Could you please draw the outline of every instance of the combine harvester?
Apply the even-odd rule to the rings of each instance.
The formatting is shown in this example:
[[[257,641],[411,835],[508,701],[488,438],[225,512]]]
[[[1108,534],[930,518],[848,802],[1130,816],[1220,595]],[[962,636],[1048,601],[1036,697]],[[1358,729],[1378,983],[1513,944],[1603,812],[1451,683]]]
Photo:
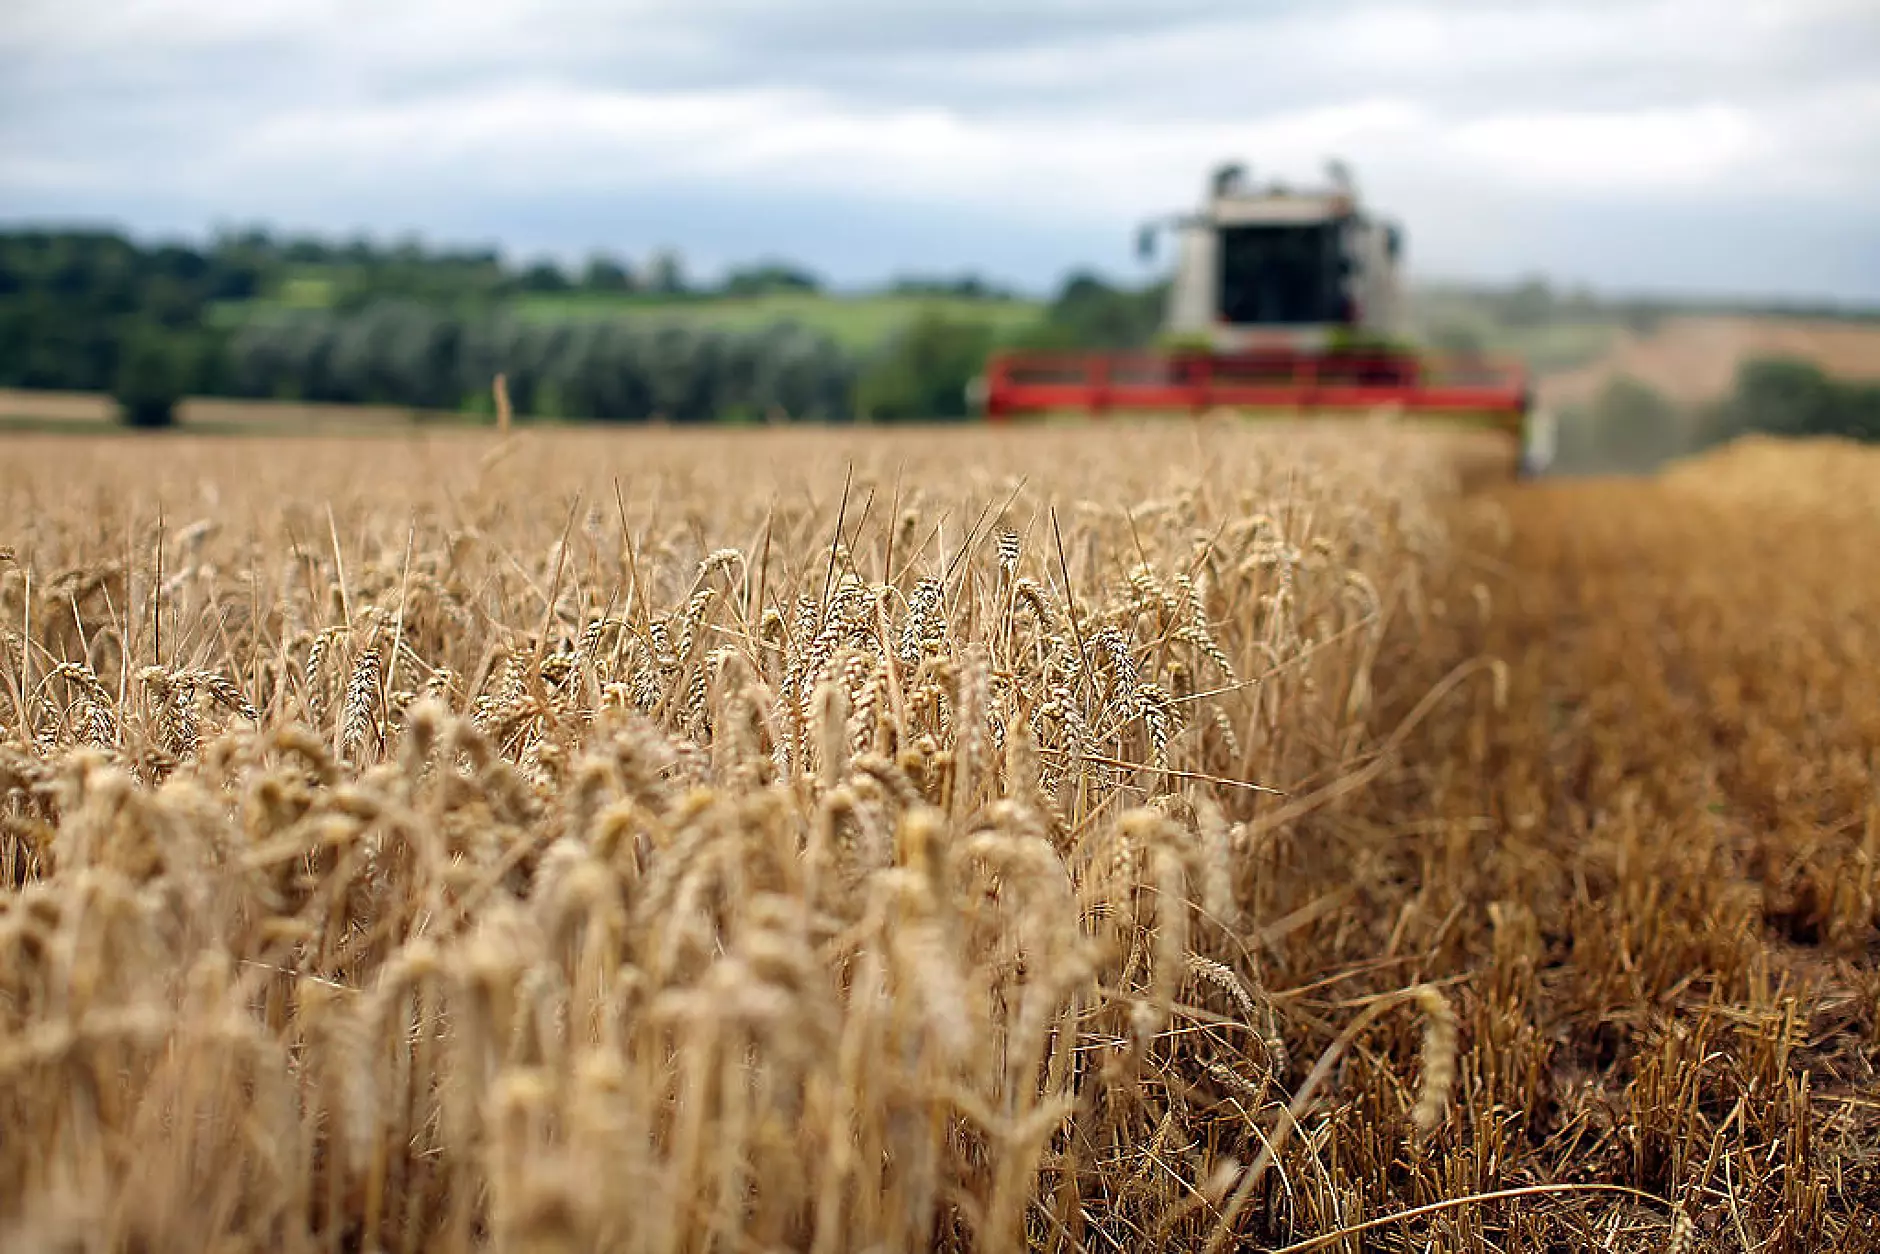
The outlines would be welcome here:
[[[1180,244],[1160,351],[1108,353],[1003,353],[994,355],[974,390],[987,419],[1056,414],[1250,412],[1302,416],[1385,413],[1482,425],[1509,435],[1521,474],[1536,474],[1552,457],[1552,425],[1535,410],[1526,369],[1518,362],[1420,352],[1403,340],[1399,269],[1404,245],[1400,228],[1363,211],[1347,170],[1333,162],[1326,187],[1303,190],[1250,186],[1241,167],[1230,164],[1215,173],[1201,212],[1150,224],[1138,236],[1139,253],[1152,258],[1158,226],[1174,225]]]

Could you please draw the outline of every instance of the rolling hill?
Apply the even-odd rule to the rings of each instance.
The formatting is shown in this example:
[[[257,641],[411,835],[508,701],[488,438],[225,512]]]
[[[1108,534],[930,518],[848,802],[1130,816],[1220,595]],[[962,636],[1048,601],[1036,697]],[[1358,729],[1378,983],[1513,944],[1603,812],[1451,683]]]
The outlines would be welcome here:
[[[1703,404],[1722,398],[1730,391],[1740,364],[1759,357],[1793,357],[1811,362],[1832,376],[1850,380],[1880,380],[1880,321],[1709,315],[1670,317],[1648,332],[1619,330],[1605,350],[1586,363],[1540,376],[1539,394],[1543,403],[1560,408],[1591,402],[1610,381],[1627,376],[1650,387],[1679,405]]]

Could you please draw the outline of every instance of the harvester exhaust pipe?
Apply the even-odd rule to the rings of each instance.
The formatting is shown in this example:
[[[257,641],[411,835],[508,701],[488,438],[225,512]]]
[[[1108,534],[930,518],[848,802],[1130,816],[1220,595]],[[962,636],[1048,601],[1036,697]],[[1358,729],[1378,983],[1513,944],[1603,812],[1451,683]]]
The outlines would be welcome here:
[[[1239,162],[1227,162],[1216,167],[1211,176],[1209,186],[1213,197],[1218,198],[1234,195],[1246,186],[1249,172],[1246,166]]]

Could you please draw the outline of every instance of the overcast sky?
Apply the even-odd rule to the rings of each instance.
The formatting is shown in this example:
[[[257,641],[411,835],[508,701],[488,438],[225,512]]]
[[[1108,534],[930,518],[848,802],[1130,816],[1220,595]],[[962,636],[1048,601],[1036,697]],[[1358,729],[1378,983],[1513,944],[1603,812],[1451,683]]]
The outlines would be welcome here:
[[[1425,277],[1503,278],[1534,271],[1611,288],[1880,300],[1880,4],[1873,0],[1355,0],[1351,3],[1229,0],[413,0],[0,0],[0,217],[95,221],[199,237],[228,222],[497,245],[518,256],[678,247],[699,270],[766,255],[799,259],[840,281],[969,268],[1040,287],[1080,264],[1134,276],[1129,233],[1139,218],[1190,206],[1214,162],[1241,158],[1257,172],[1312,178],[1330,155],[1350,161],[1369,200],[1405,223],[1412,269]]]

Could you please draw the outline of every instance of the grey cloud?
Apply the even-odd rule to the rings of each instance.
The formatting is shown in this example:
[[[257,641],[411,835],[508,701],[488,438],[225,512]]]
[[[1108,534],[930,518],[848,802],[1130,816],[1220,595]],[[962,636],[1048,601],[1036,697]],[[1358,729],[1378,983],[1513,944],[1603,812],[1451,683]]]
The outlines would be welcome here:
[[[11,44],[19,76],[9,92],[76,109],[104,78],[202,98],[217,90],[274,102],[358,95],[397,99],[427,90],[536,77],[600,88],[651,90],[811,87],[868,107],[921,102],[970,116],[1094,109],[1118,116],[1193,116],[1312,106],[1357,96],[1402,93],[1454,113],[1541,107],[1625,108],[1705,98],[1760,99],[1830,79],[1871,75],[1880,59],[1880,10],[1850,4],[1789,22],[1756,21],[1755,5],[1696,0],[1584,0],[1580,3],[1314,4],[1296,0],[1257,8],[1218,0],[1167,0],[1154,6],[1113,0],[885,4],[858,0],[783,5],[740,0],[602,5],[583,0],[487,0],[469,8],[432,2],[326,6],[335,20],[312,21],[320,6],[226,18],[208,3],[183,5],[176,20],[115,44],[95,1],[51,7],[29,0],[25,18],[0,19],[0,45]]]
[[[1695,214],[1701,239],[1665,247],[1660,269],[1668,282],[1695,266],[1672,257],[1716,257],[1759,283],[1746,221],[1826,232],[1802,269],[1820,276],[1838,239],[1854,284],[1880,291],[1880,9],[1857,0],[16,0],[0,7],[0,183],[12,183],[14,212],[110,211],[132,221],[267,214],[350,226],[488,223],[491,230],[565,234],[606,231],[605,196],[633,197],[635,232],[685,231],[686,204],[722,223],[742,190],[755,204],[784,192],[774,165],[670,178],[651,189],[630,168],[635,150],[588,118],[589,131],[527,143],[444,134],[421,163],[363,150],[354,160],[266,152],[256,136],[318,129],[324,118],[369,132],[382,119],[431,117],[442,103],[549,87],[579,99],[680,93],[807,102],[811,122],[834,129],[814,186],[788,215],[753,214],[746,229],[752,251],[808,252],[865,235],[881,250],[951,222],[991,258],[1052,219],[1032,207],[1042,169],[1144,168],[1144,207],[1191,186],[1172,187],[1166,168],[1203,160],[1195,136],[1227,146],[1265,134],[1274,119],[1364,103],[1405,112],[1403,141],[1376,138],[1359,173],[1394,200],[1443,269],[1466,268],[1473,233],[1463,223],[1495,219],[1497,256],[1600,269],[1603,238],[1637,240]],[[1754,153],[1778,187],[1719,184],[1670,193],[1676,179],[1598,185],[1597,171],[1638,171],[1582,152],[1594,186],[1536,185],[1503,150],[1510,126],[1532,117],[1714,109],[1756,130]],[[863,162],[831,173],[829,154],[871,150],[856,137],[927,109],[961,129],[948,158],[997,148],[1003,171],[972,205],[884,190],[887,171]],[[519,202],[466,220],[462,199],[488,187],[485,163],[510,157],[541,180],[539,213]],[[1083,217],[1058,236],[1083,248],[1121,226]],[[1070,150],[1026,162],[1011,137]],[[1502,135],[1503,149],[1460,146],[1460,136]],[[1652,273],[1650,246],[1613,244]],[[766,124],[791,140],[794,119],[783,107]],[[572,216],[549,211],[573,195],[590,208]],[[1263,165],[1262,151],[1219,151]]]

